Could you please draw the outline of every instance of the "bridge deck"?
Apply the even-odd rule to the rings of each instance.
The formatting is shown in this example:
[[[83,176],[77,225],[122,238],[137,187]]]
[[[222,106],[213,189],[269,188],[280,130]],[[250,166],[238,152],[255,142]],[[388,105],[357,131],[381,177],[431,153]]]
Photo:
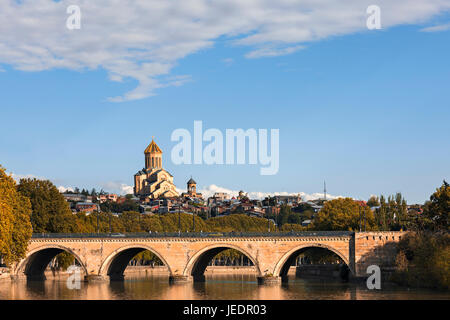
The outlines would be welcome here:
[[[185,238],[227,238],[234,237],[238,238],[257,237],[283,237],[281,238],[290,237],[347,237],[352,236],[355,232],[345,231],[310,231],[306,232],[268,232],[264,233],[250,232],[175,232],[170,232],[134,233],[36,233],[32,235],[32,239],[36,239],[51,238],[55,239],[70,238],[172,238],[176,237]]]

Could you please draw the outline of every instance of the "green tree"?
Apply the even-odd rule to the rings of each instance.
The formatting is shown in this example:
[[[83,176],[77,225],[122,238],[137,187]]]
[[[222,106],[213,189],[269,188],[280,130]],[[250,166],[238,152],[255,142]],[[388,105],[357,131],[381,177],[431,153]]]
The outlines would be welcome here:
[[[304,259],[310,264],[343,264],[344,262],[337,254],[329,250],[324,248],[315,247],[311,247],[303,250],[299,256]]]
[[[67,252],[62,252],[55,257],[57,264],[56,262],[57,270],[59,270],[66,271],[68,267],[74,264],[75,262],[75,258],[71,253]]]
[[[214,261],[217,260],[215,259],[224,261],[225,266],[226,265],[236,265],[240,262],[242,262],[242,261],[245,256],[245,255],[241,253],[241,252],[234,249],[227,249],[217,254],[212,260]]]
[[[164,265],[162,261],[152,252],[148,250],[144,250],[132,258],[132,261],[135,261],[135,265],[153,265],[151,266],[158,265]]]
[[[371,208],[375,207],[380,206],[380,202],[378,197],[374,196],[371,196],[369,200],[367,201],[367,205]]]
[[[275,206],[276,204],[276,198],[268,196],[269,197],[266,197],[263,201],[263,205],[266,206]]]
[[[164,228],[162,227],[160,218],[159,217],[155,215],[150,215],[144,214],[142,215],[141,224],[141,230],[145,232],[163,232]],[[181,229],[184,230],[186,229]]]
[[[277,217],[277,223],[280,228],[283,224],[288,223],[288,219],[291,214],[291,208],[289,205],[283,204],[282,204],[280,208],[280,211]]]
[[[410,218],[407,211],[407,203],[400,192],[395,195],[391,195],[386,199],[382,194],[380,197],[380,203],[379,208],[376,209],[376,223],[380,230],[384,230],[386,231],[390,230],[397,231],[401,229],[407,229],[410,225]]]
[[[299,203],[297,207],[293,208],[293,211],[298,212],[300,216],[300,222],[295,222],[297,223],[301,223],[302,221],[312,219],[314,215],[314,210],[310,204],[306,203]]]
[[[450,288],[450,235],[446,232],[414,232],[406,235],[398,244],[398,252],[396,258],[396,271],[392,279],[400,284],[417,287],[426,287],[448,289]]]
[[[0,165],[0,255],[7,265],[19,260],[25,256],[29,239],[31,238],[32,230],[30,219],[31,208],[30,201],[16,190],[16,184],[14,180],[11,176],[6,175],[5,171]]]
[[[386,231],[390,230],[388,226],[389,225],[388,223],[389,221],[387,203],[385,198],[382,194],[380,197],[380,207],[376,210],[376,214],[375,216],[377,225],[378,225],[380,230],[385,231]]]
[[[131,211],[125,211],[120,215],[120,219],[122,222],[125,232],[141,232],[141,215],[139,212]]]
[[[123,203],[119,203],[111,201],[107,201],[103,203],[100,204],[100,208],[102,212],[108,212],[121,213],[127,211],[132,211],[136,212],[139,211],[139,204],[131,199],[132,198],[127,198]]]
[[[31,220],[34,232],[63,233],[77,232],[76,225],[76,220],[70,209],[68,204],[55,186],[49,180],[27,179],[21,179],[17,188],[20,193],[30,199],[32,210]]]
[[[206,220],[206,226],[207,230],[211,231],[224,232],[268,232],[268,223],[267,219],[255,217],[250,217],[246,215],[242,214],[234,214],[228,216],[220,217],[216,217]],[[274,231],[274,224],[271,222],[269,222],[270,230]]]
[[[288,216],[287,221],[290,224],[301,224],[302,220],[302,216],[298,213],[292,213]]]
[[[407,223],[407,204],[401,193],[397,193],[395,196],[395,209],[396,213],[397,223],[401,228],[405,227]]]
[[[377,229],[373,213],[368,206],[361,206],[359,202],[357,202],[350,198],[339,198],[325,202],[323,208],[318,213],[310,225],[310,229],[315,230],[330,231],[339,230],[358,231],[360,228],[368,231]]]
[[[85,233],[96,233],[97,231],[97,220],[99,225],[98,230],[101,233],[108,233],[111,231],[112,233],[125,232],[125,229],[123,223],[120,218],[117,217],[110,213],[105,212],[101,213],[96,212],[89,214],[82,212],[80,212],[75,215],[76,221],[76,225],[75,229],[79,231],[76,232]],[[137,230],[132,230],[129,232],[137,232]],[[96,219],[98,215],[98,220]]]
[[[281,226],[280,231],[284,232],[295,231],[293,232],[305,231],[308,229],[300,224],[294,223],[286,223]]]
[[[442,230],[449,231],[450,195],[450,185],[444,180],[442,185],[430,196],[430,201],[426,203],[424,207],[423,214],[424,223],[427,229],[436,230]]]

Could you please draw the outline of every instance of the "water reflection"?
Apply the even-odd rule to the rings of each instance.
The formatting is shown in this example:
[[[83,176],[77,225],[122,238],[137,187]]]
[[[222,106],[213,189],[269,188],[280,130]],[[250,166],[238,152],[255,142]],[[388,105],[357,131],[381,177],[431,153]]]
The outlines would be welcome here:
[[[258,285],[254,275],[212,275],[206,277],[206,282],[181,284],[169,284],[167,276],[141,276],[129,277],[124,281],[89,283],[82,283],[80,290],[72,290],[67,287],[65,280],[60,279],[41,281],[20,281],[12,282],[6,281],[0,282],[0,299],[84,299],[88,300],[97,299],[121,300],[134,299],[161,299],[165,300],[204,299],[216,299],[220,300],[235,299],[252,300],[263,299],[280,300],[323,299],[340,300],[361,299],[450,299],[450,293],[428,290],[411,290],[386,284],[379,290],[368,290],[363,284],[345,283],[338,280],[304,280],[291,277],[287,284],[263,286]]]

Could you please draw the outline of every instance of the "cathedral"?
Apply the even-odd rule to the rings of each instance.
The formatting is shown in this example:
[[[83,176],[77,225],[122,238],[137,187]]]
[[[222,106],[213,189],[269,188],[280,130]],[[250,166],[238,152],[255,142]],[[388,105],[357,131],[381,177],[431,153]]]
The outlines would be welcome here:
[[[178,197],[179,195],[173,182],[173,176],[168,172],[162,168],[162,151],[153,139],[144,152],[145,156],[145,167],[134,175],[134,195],[143,199],[152,199],[163,198]]]

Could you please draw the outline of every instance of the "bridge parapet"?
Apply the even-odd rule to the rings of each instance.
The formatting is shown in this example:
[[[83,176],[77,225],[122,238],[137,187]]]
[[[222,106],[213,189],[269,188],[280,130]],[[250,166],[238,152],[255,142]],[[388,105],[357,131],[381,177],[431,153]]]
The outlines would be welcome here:
[[[290,231],[292,232],[177,232],[127,233],[35,233],[32,235],[32,239],[49,239],[53,238],[57,239],[72,238],[111,238],[115,239],[119,238],[209,238],[233,238],[260,237],[269,238],[310,237],[347,237],[352,236],[355,232],[345,231],[308,231],[296,232]]]

